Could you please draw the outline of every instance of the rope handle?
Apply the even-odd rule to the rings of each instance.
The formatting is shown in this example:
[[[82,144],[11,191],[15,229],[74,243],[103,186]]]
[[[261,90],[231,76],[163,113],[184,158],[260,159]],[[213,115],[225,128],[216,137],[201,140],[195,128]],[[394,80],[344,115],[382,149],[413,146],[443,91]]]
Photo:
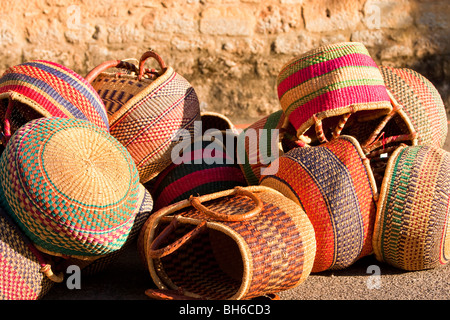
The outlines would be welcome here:
[[[149,256],[152,258],[161,258],[168,255],[172,253],[191,240],[197,235],[202,232],[206,230],[206,221],[204,221],[198,225],[192,230],[179,239],[163,248],[157,249],[162,242],[172,233],[176,230],[178,223],[178,219],[175,215],[172,220],[168,226],[154,239],[150,247],[149,252]]]
[[[139,71],[138,67],[132,63],[120,60],[109,60],[111,61],[106,61],[102,63],[93,69],[87,74],[85,78],[87,82],[92,83],[93,80],[101,73],[110,68],[126,69],[127,70],[133,71],[137,74]]]
[[[151,49],[150,50],[144,53],[141,57],[139,61],[139,67],[138,80],[141,80],[145,73],[146,74],[153,74],[160,75],[153,69],[151,70],[144,68],[145,63],[148,58],[152,58],[156,60],[158,63],[162,71],[164,71],[167,67],[160,55]]]
[[[251,192],[240,187],[235,187],[234,192],[230,195],[241,195],[246,196],[252,199],[255,204],[255,208],[247,212],[241,214],[231,215],[219,213],[212,210],[206,208],[201,202],[198,197],[190,196],[189,200],[191,205],[201,212],[219,221],[240,221],[247,220],[253,217],[261,212],[263,208],[263,203],[257,195]]]

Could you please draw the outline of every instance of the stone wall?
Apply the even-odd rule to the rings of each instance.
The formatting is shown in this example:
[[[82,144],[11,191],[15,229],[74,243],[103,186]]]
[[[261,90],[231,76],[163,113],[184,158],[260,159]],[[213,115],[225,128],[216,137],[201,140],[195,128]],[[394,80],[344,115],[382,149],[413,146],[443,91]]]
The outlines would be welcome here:
[[[213,0],[155,1],[119,0],[115,1],[59,0],[1,0],[0,25],[0,71],[5,70],[9,66],[33,59],[45,59],[61,63],[83,75],[103,61],[113,59],[139,58],[143,52],[151,48],[158,52],[168,64],[192,83],[198,94],[203,109],[224,113],[236,121],[250,121],[279,109],[276,91],[276,76],[283,65],[293,57],[323,44],[345,41],[363,42],[377,63],[399,67],[409,67],[423,74],[437,86],[449,108],[450,55],[449,24],[450,9],[446,0],[270,0],[266,1],[248,0]]]

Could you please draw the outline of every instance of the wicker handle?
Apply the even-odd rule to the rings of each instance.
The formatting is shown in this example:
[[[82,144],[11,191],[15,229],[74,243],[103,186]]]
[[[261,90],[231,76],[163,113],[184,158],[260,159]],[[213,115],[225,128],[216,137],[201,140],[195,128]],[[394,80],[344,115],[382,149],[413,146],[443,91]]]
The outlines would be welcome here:
[[[245,213],[233,215],[224,214],[213,211],[208,209],[202,205],[200,200],[196,197],[190,196],[189,200],[192,206],[196,208],[199,211],[217,220],[222,221],[241,221],[249,219],[253,217],[261,212],[263,208],[263,203],[256,194],[237,186],[232,194],[248,196],[255,202],[256,206],[251,210]]]
[[[162,71],[163,71],[167,68],[166,65],[159,54],[158,54],[152,50],[149,50],[142,55],[139,62],[139,74],[138,79],[141,80],[145,73],[155,73],[154,69],[149,71],[149,70],[144,68],[145,63],[148,58],[154,58],[158,63]]]
[[[60,283],[64,281],[64,276],[62,272],[58,274],[54,274],[52,270],[51,265],[46,262],[46,261],[39,250],[29,241],[26,242],[30,250],[36,258],[41,266],[40,272],[41,272],[52,281],[58,283]]]
[[[11,137],[11,124],[10,119],[12,112],[13,104],[14,104],[12,99],[10,97],[9,99],[7,109],[6,109],[4,122],[2,136],[1,140],[2,144],[6,147],[6,145],[10,139]]]
[[[133,64],[125,61],[117,60],[109,60],[111,61],[106,61],[99,65],[93,69],[87,74],[85,78],[87,82],[92,83],[93,80],[101,73],[110,68],[116,68],[129,70],[138,73],[139,71],[136,65]]]
[[[198,298],[192,297],[185,295],[183,290],[180,287],[180,290],[176,290],[156,289],[146,289],[145,294],[149,297],[153,299],[160,300],[206,300],[203,298]]]
[[[176,216],[175,216],[170,223],[153,241],[150,247],[149,252],[149,256],[152,258],[161,258],[168,255],[172,253],[186,243],[191,240],[198,234],[206,230],[206,221],[204,221],[198,225],[192,230],[179,239],[163,248],[157,249],[162,242],[176,229],[178,224],[178,220]]]

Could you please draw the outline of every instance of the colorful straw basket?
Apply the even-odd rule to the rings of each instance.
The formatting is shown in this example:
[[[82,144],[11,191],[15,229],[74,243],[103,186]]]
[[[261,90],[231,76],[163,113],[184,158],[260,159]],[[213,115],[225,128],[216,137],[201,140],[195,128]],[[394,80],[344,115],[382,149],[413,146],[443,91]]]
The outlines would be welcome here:
[[[75,264],[79,266],[83,276],[93,276],[103,271],[115,263],[130,245],[135,245],[141,229],[150,216],[150,215],[153,210],[153,199],[149,191],[141,184],[139,186],[139,195],[137,205],[135,209],[136,215],[128,237],[122,248],[99,258],[94,260],[66,259],[63,265],[67,266]]]
[[[259,186],[237,188],[203,196],[191,198],[155,212],[146,223],[141,232],[140,238],[143,245],[144,255],[152,278],[158,287],[157,291],[148,289],[145,293],[153,298],[160,294],[177,299],[181,296],[191,299],[248,299],[296,287],[309,276],[315,254],[315,241],[313,228],[308,218],[299,206],[273,189]]]
[[[297,131],[298,137],[305,136],[311,140],[313,144],[323,143],[339,135],[346,122],[352,114],[360,120],[372,119],[388,113],[392,108],[382,76],[376,64],[363,44],[356,42],[344,42],[324,46],[311,50],[288,62],[281,70],[277,78],[277,90],[280,103],[286,115]]]
[[[128,237],[135,218],[135,208],[138,196],[139,176],[131,157],[125,148],[111,135],[99,127],[85,120],[52,117],[33,120],[18,129],[12,137],[0,159],[0,200],[5,209],[24,232],[40,250],[50,254],[89,258],[106,254],[120,249]]]
[[[237,145],[236,152],[239,165],[249,185],[258,185],[262,170],[268,166],[274,160],[284,153],[287,146],[284,141],[292,142],[295,136],[295,129],[287,122],[282,110],[279,110],[257,121],[242,131],[237,138]]]
[[[213,193],[234,188],[236,186],[246,186],[247,184],[242,172],[233,154],[233,149],[230,153],[223,143],[219,140],[209,141],[206,139],[198,139],[189,144],[182,150],[182,154],[168,167],[158,176],[152,185],[152,194],[155,199],[155,211],[176,202],[188,199],[191,195],[196,196]],[[182,146],[181,142],[178,146]]]
[[[39,252],[31,243],[29,239],[22,233],[10,217],[0,207],[0,300],[36,300],[44,297],[52,287],[55,281],[61,282],[64,277],[54,275],[48,262],[44,254]]]
[[[87,81],[91,82],[105,103],[109,117],[111,134],[125,146],[133,158],[139,172],[141,183],[146,183],[155,177],[170,164],[171,149],[179,142],[173,138],[182,131],[187,131],[193,134],[194,122],[200,119],[200,111],[198,98],[194,89],[187,80],[174,71],[172,67],[166,65],[159,55],[153,51],[147,51],[141,58],[139,63],[138,74],[107,73],[103,72],[112,67],[125,67],[131,64],[118,61],[108,61],[93,69],[86,77]],[[160,71],[145,69],[144,64],[150,56],[159,62]]]
[[[351,136],[342,136],[320,146],[305,148],[296,148],[291,150],[272,163],[268,168],[276,167],[275,174],[263,175],[261,179],[261,185],[270,187],[281,192],[287,197],[300,204],[308,216],[314,228],[317,242],[317,253],[312,272],[318,272],[330,269],[341,269],[349,266],[361,257],[368,255],[372,252],[372,235],[375,216],[377,191],[374,179],[368,161],[364,156],[358,142]]]
[[[437,147],[429,146],[412,146],[408,147],[399,147],[390,157],[381,189],[377,212],[373,241],[374,252],[377,259],[404,270],[424,270],[447,264],[450,259],[450,225],[449,214],[450,192],[450,153]]]
[[[18,128],[30,120],[43,117],[51,117],[74,118],[88,120],[105,130],[109,131],[109,125],[105,107],[99,95],[85,79],[70,69],[56,63],[40,60],[35,60],[12,67],[5,71],[0,81],[0,113],[2,121],[3,133],[5,137],[4,144]]]

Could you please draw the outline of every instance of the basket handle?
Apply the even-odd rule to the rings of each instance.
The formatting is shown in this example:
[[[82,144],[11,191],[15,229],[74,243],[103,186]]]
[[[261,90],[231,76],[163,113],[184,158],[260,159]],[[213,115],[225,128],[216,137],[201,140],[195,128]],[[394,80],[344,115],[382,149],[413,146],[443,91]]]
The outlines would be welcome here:
[[[255,202],[256,206],[251,210],[245,213],[233,215],[224,214],[213,211],[206,208],[201,202],[198,197],[190,196],[189,200],[192,206],[196,208],[199,211],[217,220],[222,221],[241,221],[249,219],[253,217],[261,212],[263,208],[263,203],[257,195],[249,191],[239,187],[235,187],[233,194],[246,196],[250,198]]]
[[[1,139],[1,143],[6,147],[7,144],[11,137],[11,124],[10,119],[14,102],[10,97],[9,99],[7,109],[6,109],[4,122],[2,135]]]
[[[202,298],[191,297],[184,294],[184,290],[180,287],[179,290],[156,289],[147,289],[145,292],[146,295],[151,298],[157,300],[204,300],[206,299]]]
[[[157,249],[162,242],[176,229],[178,224],[178,219],[176,215],[170,223],[153,241],[150,247],[149,252],[149,256],[152,258],[161,258],[170,254],[191,240],[197,235],[202,232],[206,230],[206,221],[204,221],[198,225],[192,230],[179,239],[163,248]]]
[[[149,70],[144,68],[145,63],[148,58],[154,58],[158,63],[161,69],[164,70],[168,67],[166,65],[159,54],[152,50],[149,50],[142,55],[139,62],[139,67],[138,80],[141,80],[144,75],[144,73],[156,73],[156,71],[154,70]]]
[[[125,61],[117,60],[109,60],[111,61],[106,61],[102,63],[93,69],[87,74],[85,78],[87,82],[92,83],[93,80],[101,73],[110,68],[116,68],[129,70],[138,73],[139,71],[136,65],[133,64]]]

